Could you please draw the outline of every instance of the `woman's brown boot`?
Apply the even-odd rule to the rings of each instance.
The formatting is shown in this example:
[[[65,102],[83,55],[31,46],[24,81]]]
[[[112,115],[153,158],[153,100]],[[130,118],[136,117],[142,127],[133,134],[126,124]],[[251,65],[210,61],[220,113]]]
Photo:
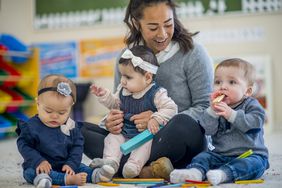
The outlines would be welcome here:
[[[154,161],[148,166],[143,167],[139,175],[140,178],[164,178],[164,179],[169,181],[169,177],[170,173],[174,170],[173,166],[170,160],[166,157],[162,157],[155,161]]]

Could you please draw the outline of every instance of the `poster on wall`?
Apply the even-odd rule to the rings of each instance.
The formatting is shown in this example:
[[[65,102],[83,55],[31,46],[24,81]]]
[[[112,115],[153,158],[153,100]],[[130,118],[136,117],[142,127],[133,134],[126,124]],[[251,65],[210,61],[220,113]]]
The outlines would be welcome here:
[[[113,77],[114,73],[114,69],[117,56],[119,55],[121,51],[124,47],[123,39],[124,38],[120,37],[119,38],[103,39],[96,39],[84,40],[80,41],[80,54],[79,69],[79,73],[80,77],[85,78],[109,77]]]
[[[254,65],[256,72],[256,81],[254,86],[253,95],[260,103],[264,108],[266,112],[266,120],[265,124],[267,132],[272,130],[273,120],[273,115],[272,108],[273,110],[272,97],[272,89],[271,68],[271,57],[268,55],[248,55],[244,56],[236,55],[233,57],[238,57],[243,59],[249,62]],[[214,58],[215,66],[220,62],[223,60],[228,58],[227,56],[226,58],[220,57],[216,57],[218,58]]]
[[[78,76],[78,64],[77,66],[78,54],[77,43],[73,41],[67,41],[69,42],[49,43],[40,43],[34,44],[34,46],[40,49],[40,76],[41,78],[49,74],[61,74],[71,79],[77,78]]]

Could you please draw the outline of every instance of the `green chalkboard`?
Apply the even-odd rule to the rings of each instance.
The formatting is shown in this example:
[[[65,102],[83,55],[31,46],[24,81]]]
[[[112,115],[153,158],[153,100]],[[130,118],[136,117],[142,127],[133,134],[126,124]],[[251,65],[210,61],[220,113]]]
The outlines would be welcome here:
[[[225,2],[227,9],[225,10],[226,12],[233,11],[238,11],[242,9],[241,0],[225,0]],[[209,8],[210,0],[200,0],[201,1],[205,9],[206,12]],[[189,2],[193,2],[200,1],[198,0],[179,0],[176,2],[185,2],[185,3]],[[215,0],[216,3],[220,2],[218,1],[220,0]]]
[[[36,0],[35,3],[36,11],[36,15],[40,15],[54,13],[68,12],[72,11],[93,10],[107,8],[125,7],[127,5],[128,1],[129,0]]]
[[[73,11],[92,10],[108,8],[126,7],[126,4],[127,6],[129,0],[35,0],[36,14],[36,15],[40,15],[54,13],[68,12]],[[236,11],[241,10],[241,1],[239,0],[225,0],[226,5],[227,9],[226,11]],[[205,11],[207,11],[209,7],[210,0],[200,0],[202,3],[204,5]],[[176,0],[178,3],[183,2],[188,3],[186,2],[191,2],[200,1],[198,0]],[[216,3],[219,0],[215,0]]]

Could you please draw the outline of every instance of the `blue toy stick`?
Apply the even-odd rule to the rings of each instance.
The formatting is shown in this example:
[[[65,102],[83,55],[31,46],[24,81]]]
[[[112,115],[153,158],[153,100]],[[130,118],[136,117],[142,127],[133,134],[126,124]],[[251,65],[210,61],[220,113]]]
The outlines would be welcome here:
[[[123,154],[126,155],[132,151],[133,150],[139,147],[145,143],[153,138],[153,134],[147,129],[145,130],[134,137],[121,145],[120,148]]]
[[[145,130],[134,137],[121,145],[120,148],[123,154],[126,155],[132,151],[133,150],[139,147],[153,138],[154,135],[147,129]],[[164,126],[160,126],[161,129]]]

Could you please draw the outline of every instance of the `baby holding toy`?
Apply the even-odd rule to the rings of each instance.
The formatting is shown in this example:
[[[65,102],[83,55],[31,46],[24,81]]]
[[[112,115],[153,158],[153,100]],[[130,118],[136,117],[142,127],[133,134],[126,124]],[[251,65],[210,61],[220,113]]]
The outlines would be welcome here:
[[[108,90],[93,84],[91,87],[91,92],[98,97],[99,102],[105,105],[109,109],[118,109],[123,113],[124,119],[121,134],[108,134],[104,141],[105,147],[104,145],[103,159],[98,158],[94,158],[90,166],[95,167],[101,167],[108,170],[108,182],[112,179],[113,175],[117,172],[122,155],[120,149],[120,145],[129,139],[132,138],[144,130],[139,130],[131,119],[133,115],[149,110],[153,112],[148,123],[148,128],[151,133],[155,134],[158,132],[160,125],[165,125],[177,112],[177,106],[172,99],[168,97],[166,89],[159,86],[153,81],[159,65],[153,52],[148,48],[144,46],[135,46],[130,49],[126,49],[121,56],[118,67],[121,74],[120,84],[115,94],[113,94]],[[124,165],[122,173],[125,178],[132,178],[138,176],[142,168],[149,159],[152,141],[149,141],[138,148],[131,152],[131,154],[128,160]]]
[[[265,112],[263,108],[255,98],[251,97],[253,89],[253,85],[255,80],[255,71],[253,66],[248,62],[238,58],[234,58],[225,60],[218,65],[215,70],[214,87],[214,92],[211,96],[211,106],[204,112],[199,121],[204,130],[206,135],[211,135],[213,147],[209,147],[209,151],[203,152],[194,157],[186,169],[178,169],[173,171],[170,175],[170,180],[174,183],[185,182],[186,179],[200,181],[207,179],[212,185],[217,185],[221,183],[227,183],[239,180],[245,180],[256,179],[262,176],[265,170],[269,168],[268,155],[268,150],[265,145],[263,136],[264,132],[263,126],[265,119]],[[236,158],[250,148],[254,153],[245,158]]]

